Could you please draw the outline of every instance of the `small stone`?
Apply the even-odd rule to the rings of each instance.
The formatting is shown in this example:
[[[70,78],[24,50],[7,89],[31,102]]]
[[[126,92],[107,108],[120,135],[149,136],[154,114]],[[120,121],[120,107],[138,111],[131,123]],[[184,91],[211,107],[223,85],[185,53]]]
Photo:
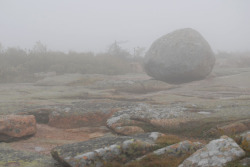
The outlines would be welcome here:
[[[0,141],[10,142],[11,141],[23,138],[24,137],[30,136],[35,134],[36,132],[36,120],[34,116],[32,115],[7,115],[5,116],[0,116]]]

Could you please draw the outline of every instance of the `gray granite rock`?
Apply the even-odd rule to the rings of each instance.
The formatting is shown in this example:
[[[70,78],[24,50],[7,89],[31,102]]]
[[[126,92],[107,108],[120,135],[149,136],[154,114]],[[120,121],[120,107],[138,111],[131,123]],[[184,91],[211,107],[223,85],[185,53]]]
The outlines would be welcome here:
[[[141,157],[137,158],[137,160],[140,160],[148,156],[149,155],[166,155],[175,156],[179,156],[187,154],[190,154],[203,147],[205,145],[201,144],[203,143],[197,142],[186,141],[188,140],[184,141],[168,146],[158,149],[147,155],[145,155]]]
[[[113,114],[107,121],[107,127],[108,127],[115,131],[115,132],[120,134],[127,135],[120,130],[123,126],[132,125],[136,125],[136,121],[138,121],[148,123],[155,127],[167,128],[168,127],[177,127],[182,123],[186,121],[188,121],[194,118],[195,113],[187,112],[185,112],[185,108],[178,105],[170,106],[172,107],[167,107],[163,105],[151,105],[144,103],[139,103],[139,104],[133,107],[129,108],[125,110],[121,110]],[[138,132],[141,133],[140,129]],[[137,129],[139,128],[134,128]]]
[[[165,147],[154,151],[153,154],[159,155],[166,154],[170,155],[177,156],[184,154],[189,153],[196,151],[196,150],[201,148],[204,145],[198,142],[184,141],[182,142]]]
[[[189,82],[195,80],[199,80],[205,78],[212,70],[215,63],[215,56],[208,43],[201,35],[200,33],[193,29],[189,28],[177,30],[162,37],[158,39],[153,43],[148,51],[145,56],[145,69],[148,75],[158,80],[164,81],[170,83],[180,83]]]
[[[221,167],[225,165],[226,163],[239,159],[245,155],[245,153],[238,145],[234,140],[226,136],[222,136],[221,138],[216,140],[212,140],[211,142],[201,149],[197,151],[184,161],[179,167]]]
[[[153,151],[156,147],[156,140],[163,134],[155,132],[150,133],[146,133],[132,136],[108,136],[82,142],[60,146],[55,148],[51,152],[53,158],[65,166],[74,167],[84,167],[89,165],[96,166],[102,166],[104,162],[109,162],[115,160],[122,162],[127,162],[149,152]]]

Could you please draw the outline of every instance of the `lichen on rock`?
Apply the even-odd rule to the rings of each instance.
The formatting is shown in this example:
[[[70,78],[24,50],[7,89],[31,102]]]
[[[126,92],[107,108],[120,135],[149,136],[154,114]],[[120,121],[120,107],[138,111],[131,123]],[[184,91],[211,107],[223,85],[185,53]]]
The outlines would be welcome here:
[[[142,134],[138,134],[133,136],[117,136],[103,137],[83,142],[82,142],[55,147],[51,152],[53,158],[62,164],[71,167],[91,165],[97,166],[102,164],[107,161],[110,162],[116,160],[124,163],[143,155],[152,151],[156,148],[156,142],[157,138],[164,134],[156,133],[146,133]]]
[[[209,142],[206,146],[201,149],[197,151],[184,161],[179,167],[221,167],[225,165],[226,163],[242,158],[240,157],[244,157],[245,153],[234,140],[226,136],[223,136],[219,139],[213,140]]]

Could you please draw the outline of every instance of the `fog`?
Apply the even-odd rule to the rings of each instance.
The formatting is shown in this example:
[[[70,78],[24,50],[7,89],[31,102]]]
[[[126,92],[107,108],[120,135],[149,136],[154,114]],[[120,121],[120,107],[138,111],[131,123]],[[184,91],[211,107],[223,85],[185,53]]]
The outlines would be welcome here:
[[[111,167],[140,167],[169,166],[174,167],[205,166],[245,166],[250,160],[250,76],[250,0],[0,0],[0,166],[39,167],[69,167],[88,166]]]
[[[127,50],[132,51],[134,47],[143,47],[148,48],[154,40],[163,35],[177,29],[189,27],[195,29],[201,33],[210,44],[214,51],[249,51],[250,37],[250,32],[249,11],[250,1],[246,0],[236,1],[238,0],[211,0],[207,1],[193,0],[186,1],[178,0],[174,1],[166,0],[107,0],[103,1],[99,0],[93,0],[89,1],[85,0],[35,0],[4,0],[0,0],[0,43],[6,48],[14,46],[27,49],[31,49],[34,45],[36,41],[40,41],[50,49],[66,52],[73,50],[79,52],[85,52],[89,51],[96,52],[102,52],[106,51],[109,45],[117,40],[121,46]]]

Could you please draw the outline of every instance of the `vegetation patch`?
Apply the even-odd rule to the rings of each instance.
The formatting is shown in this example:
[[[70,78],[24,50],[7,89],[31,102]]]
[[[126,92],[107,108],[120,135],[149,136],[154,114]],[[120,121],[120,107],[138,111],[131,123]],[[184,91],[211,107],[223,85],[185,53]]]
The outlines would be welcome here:
[[[156,143],[160,148],[165,147],[170,145],[175,144],[181,141],[181,140],[178,136],[174,135],[166,134],[168,135],[161,136],[157,139]]]
[[[250,157],[250,148],[249,141],[248,141],[245,139],[243,139],[243,140],[239,142],[239,141],[238,139],[238,143],[242,149],[246,152],[246,157]],[[237,140],[237,137],[236,138]]]
[[[178,156],[160,155],[161,156],[155,155],[149,155],[144,158],[140,160],[136,161],[126,164],[121,164],[121,163],[116,161],[114,162],[105,163],[104,167],[176,167],[180,164],[187,158],[191,155],[189,154],[185,154],[187,155]]]
[[[179,129],[179,127],[175,128],[169,128],[162,131],[161,132],[165,133],[169,133],[178,135],[188,137],[203,139],[208,140],[220,137],[222,135],[216,131],[218,125],[227,124],[231,123],[233,121],[229,119],[218,118],[210,117],[208,118],[201,119],[199,120],[195,120],[183,123],[182,122]]]
[[[135,72],[137,70],[131,67],[131,63],[136,63],[141,64],[142,60],[139,56],[133,58],[131,54],[125,50],[121,48],[116,44],[113,44],[108,52],[96,54],[88,52],[86,53],[78,53],[73,51],[66,53],[55,51],[48,51],[45,46],[41,42],[37,42],[32,50],[28,51],[18,48],[9,48],[5,50],[1,50],[0,55],[0,83],[17,82],[31,82],[35,81],[41,77],[46,77],[53,73],[58,74],[74,73],[89,74],[98,74],[117,75]],[[83,81],[83,83],[80,79],[79,83],[72,83],[73,85],[84,84],[90,84],[91,82],[95,82],[95,80],[88,82]]]
[[[228,163],[227,163],[225,167],[247,167],[243,165],[242,165],[239,160],[235,161],[232,162]]]

